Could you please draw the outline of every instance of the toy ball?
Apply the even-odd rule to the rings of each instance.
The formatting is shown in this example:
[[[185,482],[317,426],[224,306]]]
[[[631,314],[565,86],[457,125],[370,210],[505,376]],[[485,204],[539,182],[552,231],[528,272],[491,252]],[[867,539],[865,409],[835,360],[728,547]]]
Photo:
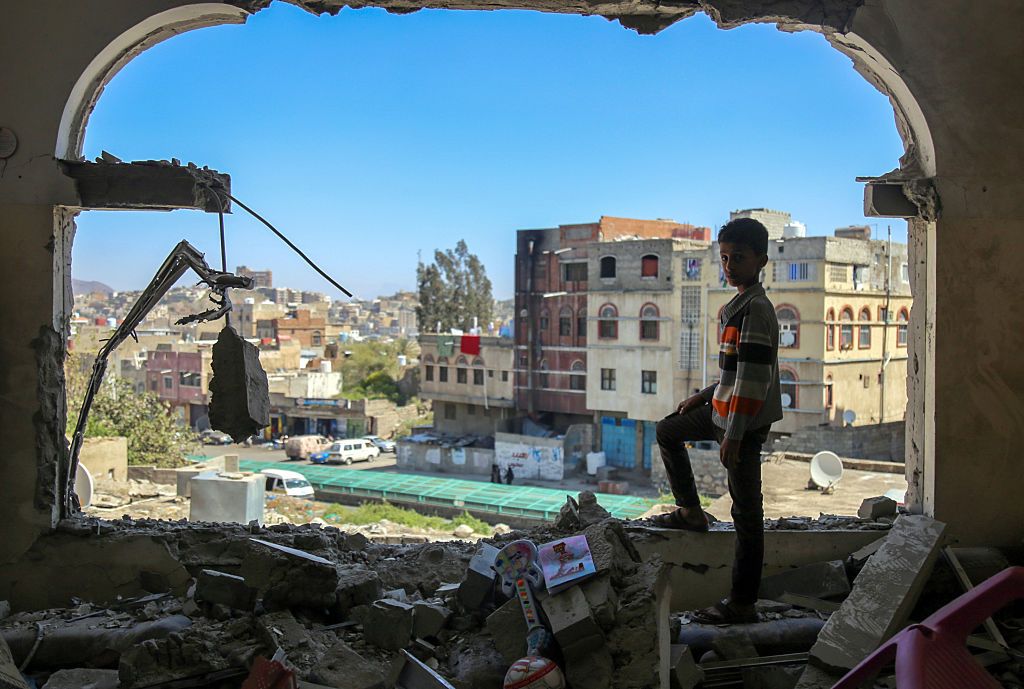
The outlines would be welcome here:
[[[565,679],[561,670],[553,660],[539,656],[527,656],[514,662],[506,673],[503,684],[503,689],[565,689]]]

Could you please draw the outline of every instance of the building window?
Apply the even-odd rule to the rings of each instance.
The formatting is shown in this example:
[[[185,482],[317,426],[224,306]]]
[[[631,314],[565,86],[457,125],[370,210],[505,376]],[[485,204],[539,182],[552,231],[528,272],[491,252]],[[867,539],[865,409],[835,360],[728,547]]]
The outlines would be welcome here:
[[[617,339],[617,310],[612,304],[606,304],[600,308],[598,319],[598,337],[601,339]]]
[[[476,410],[476,406],[471,404],[470,404],[466,406],[467,415],[475,415]]]
[[[586,282],[588,277],[587,272],[587,262],[573,262],[571,263],[563,263],[563,276],[564,282]]]
[[[549,313],[547,309],[543,309],[541,313],[539,321],[539,329],[542,331],[546,331],[549,326]]]
[[[320,331],[313,331],[311,338],[311,346],[320,346],[322,342],[322,335]]]
[[[448,382],[448,367],[439,367],[439,382],[444,383]]]
[[[884,324],[889,323],[889,315],[888,310],[883,305],[878,308],[878,321]]]
[[[657,371],[642,371],[641,392],[644,394],[657,394]]]
[[[906,308],[901,308],[898,314],[897,321],[897,347],[906,347],[908,342],[908,329],[909,313]]]
[[[169,390],[173,389],[173,378],[169,376],[163,376],[164,390]]]
[[[601,390],[612,391],[616,390],[616,369],[602,368],[601,371]]]
[[[150,381],[150,389],[154,392],[158,390],[158,380],[154,379]]]
[[[794,307],[786,305],[776,308],[776,313],[779,326],[779,346],[785,348],[795,348],[799,347],[799,313]]]
[[[900,275],[902,283],[910,283],[909,268],[908,263],[901,263],[900,270]]]
[[[659,269],[658,264],[659,260],[657,255],[644,255],[641,260],[641,277],[657,277],[659,273]]]
[[[560,310],[559,319],[559,337],[570,337],[572,334],[572,311],[571,307],[565,306]]]
[[[577,321],[577,337],[582,338],[586,337],[586,309],[580,309],[577,314],[576,323]]]
[[[830,409],[834,407],[834,401],[833,380],[830,374],[826,379],[824,387],[825,401],[825,408]]]
[[[828,269],[829,278],[831,282],[846,284],[849,280],[849,269],[847,265],[835,264],[829,264]]]
[[[457,378],[456,382],[459,384],[466,384],[468,378],[467,373],[467,369],[460,367],[456,369],[457,374]]]
[[[871,325],[861,324],[858,329],[858,349],[866,349],[871,347]],[[864,322],[870,321],[871,317],[871,313],[869,308],[863,307],[859,314],[859,321]]]
[[[508,382],[509,376],[509,372],[505,370],[501,371],[501,378],[502,382]]]
[[[425,380],[429,382],[434,380],[434,366],[428,364],[425,368]]]
[[[834,323],[835,319],[835,310],[830,308],[827,312],[825,322],[826,344],[826,350],[834,350],[835,346],[835,327]]]
[[[570,390],[585,390],[586,386],[585,365],[580,361],[576,361],[571,365],[570,384]]]
[[[807,262],[792,262],[788,264],[788,277],[789,281],[808,281],[812,279],[811,265]]]
[[[844,307],[840,314],[840,350],[849,350],[853,348],[853,327],[852,323],[853,317],[853,313],[851,307]]]
[[[201,374],[197,372],[179,372],[179,385],[190,387],[197,387],[201,386]]]
[[[647,304],[642,307],[640,315],[640,340],[659,340],[659,324],[658,320],[659,314],[658,308],[653,304]]]
[[[793,409],[797,409],[797,387],[796,383],[797,379],[796,375],[791,371],[782,368],[779,372],[781,393],[782,408]]]
[[[484,371],[481,369],[473,369],[473,385],[484,385]]]
[[[686,258],[684,264],[685,280],[699,280],[701,275],[701,259],[697,258]]]
[[[616,278],[616,261],[615,257],[609,256],[600,258],[600,278]]]
[[[539,376],[540,388],[549,388],[549,383],[548,364],[546,360],[542,360],[539,366],[540,372]]]
[[[448,402],[444,406],[444,418],[447,420],[452,420],[456,419],[456,404]]]
[[[488,370],[487,373],[488,378],[493,378],[494,376],[494,370]]]

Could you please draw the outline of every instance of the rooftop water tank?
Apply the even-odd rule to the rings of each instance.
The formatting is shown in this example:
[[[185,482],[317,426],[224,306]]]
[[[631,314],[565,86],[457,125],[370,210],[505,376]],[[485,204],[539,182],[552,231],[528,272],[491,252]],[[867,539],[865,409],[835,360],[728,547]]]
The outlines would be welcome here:
[[[786,224],[783,229],[783,238],[799,238],[806,237],[806,226],[804,223],[797,221],[792,221]]]

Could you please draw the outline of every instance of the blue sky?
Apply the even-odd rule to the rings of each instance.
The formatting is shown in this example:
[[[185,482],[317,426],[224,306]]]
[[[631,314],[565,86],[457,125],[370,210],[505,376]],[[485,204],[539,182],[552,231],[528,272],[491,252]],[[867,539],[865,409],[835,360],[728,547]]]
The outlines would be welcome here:
[[[122,70],[104,91],[88,125],[84,153],[91,159],[105,149],[125,160],[178,158],[231,173],[233,194],[264,215],[358,296],[367,298],[414,286],[416,259],[464,239],[485,263],[499,299],[512,296],[514,230],[596,220],[601,215],[673,219],[718,227],[735,208],[764,207],[788,210],[814,234],[831,234],[834,227],[865,222],[858,175],[877,175],[895,168],[903,151],[888,101],[853,70],[849,61],[814,33],[785,34],[767,24],[722,31],[701,14],[653,36],[641,36],[605,19],[524,12],[422,12],[397,17],[378,10],[346,10],[336,17],[312,15],[279,2],[239,26],[212,27],[180,35],[145,52]],[[80,215],[73,257],[73,275],[128,290],[142,287],[176,241],[186,238],[219,264],[215,215],[177,210],[171,213],[93,212]],[[339,294],[254,220],[239,211],[227,218],[228,264],[273,269],[276,284]],[[892,221],[894,240],[905,241],[906,223]]]

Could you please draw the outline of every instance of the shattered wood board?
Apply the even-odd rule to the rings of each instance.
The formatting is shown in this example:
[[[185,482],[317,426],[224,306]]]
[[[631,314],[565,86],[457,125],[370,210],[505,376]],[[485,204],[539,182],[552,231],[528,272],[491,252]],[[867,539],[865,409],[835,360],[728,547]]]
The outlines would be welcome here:
[[[842,671],[851,669],[904,626],[939,553],[945,524],[921,515],[906,515],[897,519],[881,547],[869,560],[854,582],[851,593],[825,625],[811,651],[811,662],[821,667]]]

